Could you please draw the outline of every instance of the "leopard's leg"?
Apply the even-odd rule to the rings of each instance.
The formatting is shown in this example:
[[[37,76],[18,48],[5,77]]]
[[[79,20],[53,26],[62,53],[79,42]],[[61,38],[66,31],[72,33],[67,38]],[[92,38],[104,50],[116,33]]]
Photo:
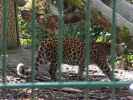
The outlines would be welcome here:
[[[100,47],[97,47],[97,51],[96,54],[97,58],[96,63],[106,76],[111,80],[112,78],[112,69],[110,65],[109,66],[108,55],[106,48],[105,49],[104,45],[102,50],[100,45]]]
[[[80,58],[79,62],[80,60],[79,65],[79,80],[84,80],[83,72],[85,71],[85,64],[84,66],[85,58],[83,54],[81,55],[80,56],[79,60]]]
[[[57,68],[57,64],[55,63],[51,63],[49,71],[51,79],[53,80],[57,80],[56,74]]]
[[[107,75],[107,76],[111,81],[113,77],[112,72],[112,70],[110,66],[107,64],[102,64],[104,65],[100,65],[100,69],[102,70],[105,75]]]
[[[98,66],[107,77],[111,80],[112,78],[112,69],[107,60],[107,56],[106,55],[102,56],[100,52],[100,55],[97,57],[99,57],[97,61],[97,64]]]
[[[84,80],[83,71],[84,73],[85,66],[84,65],[80,65],[79,68],[79,80]]]

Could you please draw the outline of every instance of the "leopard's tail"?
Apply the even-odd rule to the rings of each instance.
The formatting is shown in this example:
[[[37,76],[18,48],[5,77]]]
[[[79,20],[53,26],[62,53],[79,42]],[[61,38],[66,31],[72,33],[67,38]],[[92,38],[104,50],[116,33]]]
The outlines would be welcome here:
[[[22,63],[19,63],[16,68],[16,71],[18,76],[23,78],[27,78],[29,75],[31,71],[31,68],[27,67]]]

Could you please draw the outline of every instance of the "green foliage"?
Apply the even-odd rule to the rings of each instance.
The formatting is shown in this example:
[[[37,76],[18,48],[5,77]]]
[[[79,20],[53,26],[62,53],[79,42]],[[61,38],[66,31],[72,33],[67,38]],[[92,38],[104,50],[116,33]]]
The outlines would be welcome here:
[[[31,44],[32,40],[31,42],[31,39],[20,39],[21,43],[21,45],[27,45]]]
[[[110,42],[110,40],[111,34],[107,32],[101,32],[101,34],[97,37],[96,42],[101,42],[105,43]]]
[[[30,33],[28,29],[28,22],[24,21],[22,18],[20,13],[21,13],[19,9],[18,12],[19,10],[18,15],[18,21],[19,33],[20,41],[21,45],[27,45],[32,44],[29,42],[31,34]]]
[[[92,27],[90,29],[90,33],[87,34],[91,34],[91,38],[94,40],[96,40],[96,42],[104,42],[102,43],[110,42],[111,37],[111,33],[103,31],[103,29],[101,27],[92,25]],[[64,36],[67,37],[78,37],[82,39],[84,39],[85,35],[84,33],[84,29],[82,25],[81,27],[81,25],[76,23],[77,24],[65,25],[65,31]]]
[[[122,28],[124,35],[123,33],[122,37],[126,44],[127,42],[128,44],[129,38],[129,31],[127,27],[125,27],[127,26],[123,27],[123,30]]]
[[[82,9],[83,8],[85,4],[85,0],[65,0],[65,2],[69,5],[71,5],[78,8]]]
[[[22,26],[21,32],[23,33],[20,33],[20,42],[22,46],[25,46],[28,45],[26,46],[31,45],[31,35],[28,30],[29,29],[25,28],[27,26],[25,22]]]
[[[133,63],[133,54],[131,53],[130,52],[127,56],[127,59],[128,61]]]
[[[125,42],[127,44],[128,43],[130,39],[129,34],[129,30],[125,25],[123,28],[122,26],[119,30],[118,28],[118,37],[121,42]]]
[[[133,0],[126,0],[129,2],[132,4],[133,4]]]
[[[92,29],[92,31],[91,31],[93,39],[97,42],[100,42],[105,43],[110,42],[111,37],[111,33],[103,31],[103,29],[101,27],[97,26],[93,26]]]
[[[27,44],[27,46],[31,45],[32,41],[32,33],[33,35],[32,29],[33,31],[32,27],[31,22],[26,22],[26,21],[22,19],[20,12],[19,11],[18,18],[18,22],[19,30],[20,42],[22,46],[26,46]],[[39,43],[42,38],[44,38],[45,34],[46,35],[44,31],[42,30],[36,20],[35,23],[35,28],[34,26],[35,30],[35,34],[34,32],[35,36],[34,42],[35,41],[36,41],[36,45],[37,47]]]
[[[25,35],[29,34],[28,27],[27,29],[28,25],[28,22],[24,21],[21,16],[20,11],[18,15],[18,20],[19,30],[20,36],[23,35],[24,35],[27,34]]]
[[[67,37],[80,37],[78,38],[82,37],[83,33],[82,35],[83,31],[82,33],[83,29],[82,31],[80,24],[76,23],[77,24],[73,24],[65,25],[65,29],[64,36]]]

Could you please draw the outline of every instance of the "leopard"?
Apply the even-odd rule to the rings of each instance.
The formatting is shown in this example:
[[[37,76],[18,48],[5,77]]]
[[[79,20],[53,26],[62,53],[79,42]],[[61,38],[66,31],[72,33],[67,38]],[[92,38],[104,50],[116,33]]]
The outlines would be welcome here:
[[[62,42],[63,51],[62,54],[63,58],[62,63],[70,65],[78,65],[79,67],[78,80],[82,80],[83,78],[83,74],[85,67],[85,48],[85,44],[84,40],[80,39],[81,38],[71,37],[65,37]],[[36,60],[36,70],[38,70],[39,66],[47,62],[47,61],[50,62],[49,70],[48,71],[52,80],[57,80],[56,71],[57,73],[58,65],[58,56],[57,58],[58,52],[57,53],[58,47],[58,43],[60,43],[58,39],[57,38],[53,38],[49,37],[41,41],[40,46],[38,48]],[[110,49],[110,43],[99,43],[95,41],[92,41],[91,44],[90,52],[87,53],[90,53],[90,64],[94,64],[98,65],[98,66],[109,79],[112,79],[112,70],[110,66],[108,64],[108,57]]]

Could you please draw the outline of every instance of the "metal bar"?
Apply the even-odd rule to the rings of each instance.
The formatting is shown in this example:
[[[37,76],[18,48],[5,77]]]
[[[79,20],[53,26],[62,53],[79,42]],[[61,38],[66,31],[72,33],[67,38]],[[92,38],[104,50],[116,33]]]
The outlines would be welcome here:
[[[115,15],[116,11],[116,0],[113,0],[113,4],[112,2],[113,6],[113,10],[112,17],[112,36],[111,49],[111,60],[112,70],[113,68],[112,73],[112,77],[113,75],[112,79],[113,81],[115,77],[114,76],[114,68],[115,70],[114,66],[116,51],[116,13]]]
[[[15,0],[12,2],[14,2],[14,6],[15,16],[15,22],[16,24],[15,23],[16,27],[17,40],[17,46],[20,46],[19,33],[19,27],[18,22],[18,18],[17,13],[18,15],[18,8],[16,7],[18,7]]]
[[[86,80],[88,80],[88,66],[90,63],[90,52],[91,48],[90,39],[91,41],[90,33],[90,29],[91,25],[89,24],[91,24],[90,20],[91,16],[90,1],[91,0],[86,0],[85,7],[85,56],[84,54],[85,60],[85,64],[84,62],[86,69]]]
[[[116,0],[113,0],[112,3],[113,8],[112,19],[112,37],[111,50],[111,60],[112,70],[112,74],[113,78],[112,76],[112,81],[115,81],[114,71],[115,67],[114,65],[116,53]],[[116,90],[113,86],[112,91],[112,99],[115,100],[116,100],[116,96],[115,95]]]
[[[36,9],[35,9],[35,0],[32,0],[32,21],[31,21],[31,26],[32,26],[32,56],[31,57],[32,57],[32,77],[31,77],[32,83],[34,82],[35,79],[35,68],[36,66],[35,66],[35,43],[37,42],[35,40],[36,40],[36,34],[35,33],[36,33],[36,28],[35,29],[36,11],[35,11]],[[34,98],[34,87],[32,86],[32,96],[31,96],[31,100],[34,100],[35,98]],[[32,85],[32,84],[31,84]]]
[[[34,82],[35,76],[35,43],[36,37],[35,32],[36,34],[35,21],[36,16],[35,11],[36,13],[35,8],[35,0],[32,0],[32,19],[31,23],[32,29],[32,57],[31,55],[32,59],[32,82]]]
[[[6,66],[7,68],[6,64],[7,50],[7,39],[6,39],[8,31],[8,9],[9,5],[7,4],[9,4],[8,0],[3,0],[2,3],[3,7],[2,5],[3,8],[2,13],[2,38],[1,36],[2,40],[2,49],[1,47],[2,51],[1,49],[2,55],[1,54],[2,58],[2,79],[5,84],[6,74]]]
[[[118,81],[114,82],[116,81],[107,82],[103,82],[93,81],[94,82],[86,81],[79,81],[65,82],[61,82],[57,81],[59,82],[45,82],[29,83],[11,83],[13,84],[9,83],[4,83],[6,84],[0,83],[0,89],[6,88],[10,89],[25,88],[61,88],[65,87],[78,88],[83,88],[96,89],[105,87],[112,88],[126,87],[130,85],[132,82],[133,81]]]
[[[91,40],[90,35],[90,29],[91,25],[89,24],[91,24],[90,20],[91,16],[90,4],[90,0],[86,0],[84,7],[85,9],[85,27],[84,25],[85,29],[85,33],[84,31],[85,35],[85,51],[84,49],[85,53],[84,51],[85,56],[84,54],[85,60],[84,64],[86,69],[86,80],[88,80],[89,76],[89,74],[88,69],[89,71],[88,66],[90,63],[90,52],[91,48],[89,47],[91,47],[90,40]],[[85,96],[86,100],[88,100],[88,93],[85,93]]]
[[[62,75],[61,74],[61,66],[60,68],[62,61],[63,63],[63,41],[64,27],[64,10],[63,12],[64,6],[64,0],[58,0],[57,2],[59,13],[59,17],[58,15],[59,21],[59,32],[57,36],[58,42],[57,43],[58,47],[57,45],[57,51],[58,65],[58,72],[59,70],[58,74],[59,72],[59,78],[60,80]]]

